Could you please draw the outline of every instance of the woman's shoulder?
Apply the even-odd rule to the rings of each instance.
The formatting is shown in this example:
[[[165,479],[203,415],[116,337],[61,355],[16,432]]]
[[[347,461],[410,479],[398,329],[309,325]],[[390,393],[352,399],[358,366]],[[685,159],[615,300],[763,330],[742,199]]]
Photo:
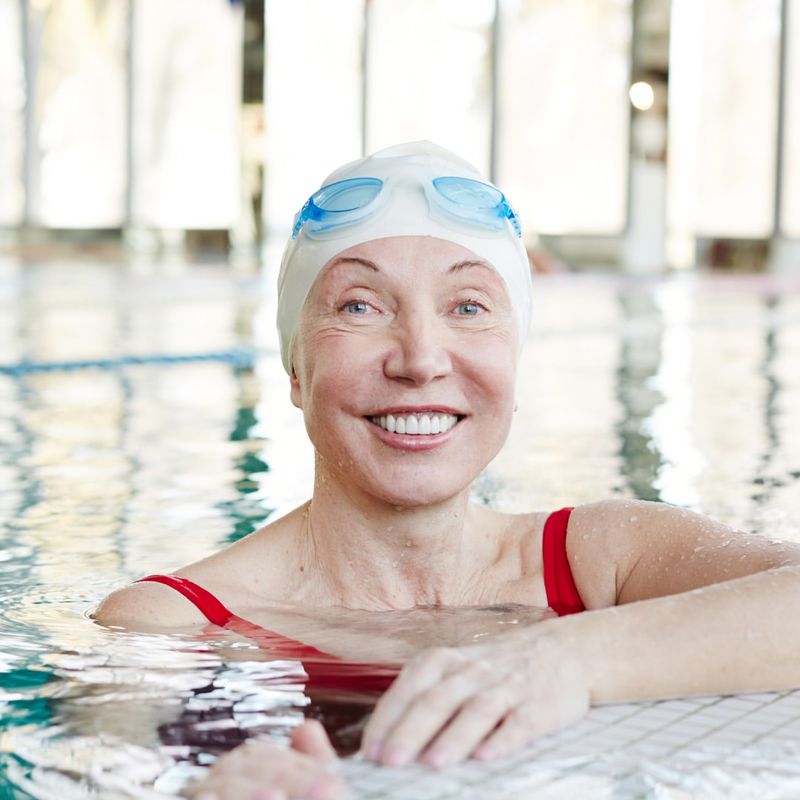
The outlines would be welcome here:
[[[199,609],[184,596],[167,585],[149,581],[133,583],[116,590],[103,599],[90,617],[102,625],[140,631],[154,631],[179,628],[194,627],[208,621]]]
[[[634,563],[638,560],[651,535],[659,531],[674,530],[683,521],[681,510],[663,503],[625,498],[611,498],[575,506],[569,516],[566,546],[570,567],[586,608],[601,608],[617,604],[620,588]]]
[[[574,576],[583,596],[585,590],[591,597],[587,607],[598,607],[682,592],[717,582],[744,576],[756,571],[800,562],[800,544],[772,541],[759,534],[748,534],[694,511],[662,502],[617,499],[576,507],[570,519],[567,547]]]
[[[662,539],[675,543],[690,539],[695,540],[698,535],[714,537],[732,532],[729,527],[693,510],[663,502],[621,498],[615,498],[585,504],[575,507],[570,518],[570,532],[580,534],[574,538],[593,549],[603,545],[629,554],[639,548],[649,548]]]
[[[638,550],[649,546],[654,538],[663,535],[675,536],[684,530],[690,530],[703,518],[696,513],[661,502],[624,498],[611,498],[575,506],[570,516],[568,546],[570,553],[580,554],[587,559],[591,556],[598,563],[606,563],[610,566],[619,566],[620,562],[635,558]]]
[[[150,575],[116,590],[104,598],[92,615],[93,619],[103,625],[142,631],[172,629],[206,624],[220,614],[224,616],[231,610],[254,605],[251,588],[253,573],[253,559],[246,558],[242,548],[232,553],[226,550],[171,572]]]
[[[287,526],[283,518],[212,554],[169,573],[166,581],[140,580],[117,590],[106,596],[91,616],[102,625],[140,630],[158,630],[194,626],[209,622],[208,617],[168,578],[175,577],[210,594],[226,608],[235,609],[258,605],[259,586],[276,589],[275,585],[286,570],[283,535]]]
[[[574,506],[569,521],[570,530],[580,530],[591,535],[587,538],[603,537],[615,539],[622,535],[635,535],[664,526],[674,527],[682,523],[689,526],[701,516],[679,507],[662,502],[625,498],[610,498]]]

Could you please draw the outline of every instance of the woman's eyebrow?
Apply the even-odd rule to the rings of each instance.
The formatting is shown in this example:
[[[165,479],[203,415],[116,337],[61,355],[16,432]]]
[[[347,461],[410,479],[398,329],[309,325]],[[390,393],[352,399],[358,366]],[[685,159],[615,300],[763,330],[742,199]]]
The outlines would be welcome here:
[[[381,272],[381,270],[375,262],[365,258],[357,256],[342,256],[337,258],[329,265],[328,271],[338,266],[348,264],[357,264],[376,272]],[[468,268],[478,267],[489,271],[495,274],[495,270],[486,262],[482,260],[470,259],[464,259],[455,263],[448,268],[447,274],[453,274]]]
[[[373,262],[367,259],[355,256],[342,256],[333,261],[327,269],[330,270],[337,266],[349,263],[353,263],[361,265],[375,272],[381,272],[380,268]]]
[[[476,267],[484,268],[494,273],[495,271],[489,264],[481,260],[467,259],[454,263],[448,270],[448,274],[453,274],[467,268]]]

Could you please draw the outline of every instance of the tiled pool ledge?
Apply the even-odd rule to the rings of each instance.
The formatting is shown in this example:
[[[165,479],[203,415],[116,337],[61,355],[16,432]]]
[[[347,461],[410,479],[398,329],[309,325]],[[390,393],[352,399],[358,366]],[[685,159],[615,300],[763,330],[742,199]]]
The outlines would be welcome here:
[[[721,798],[728,800],[795,800],[800,797],[800,691],[719,697],[707,697],[596,707],[580,723],[542,738],[513,756],[491,763],[470,762],[439,772],[421,766],[392,770],[354,759],[344,761],[344,773],[357,800],[495,800],[612,798],[616,800],[701,800]]]

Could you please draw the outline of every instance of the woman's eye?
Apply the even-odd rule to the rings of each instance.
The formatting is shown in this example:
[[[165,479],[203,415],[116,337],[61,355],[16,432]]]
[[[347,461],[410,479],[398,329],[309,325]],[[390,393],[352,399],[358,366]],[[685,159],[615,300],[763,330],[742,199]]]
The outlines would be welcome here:
[[[343,306],[343,310],[349,313],[358,315],[367,313],[369,309],[368,303],[361,301],[352,301],[347,303]]]
[[[463,302],[457,305],[458,314],[465,316],[476,316],[481,313],[482,307],[478,303],[472,302]]]

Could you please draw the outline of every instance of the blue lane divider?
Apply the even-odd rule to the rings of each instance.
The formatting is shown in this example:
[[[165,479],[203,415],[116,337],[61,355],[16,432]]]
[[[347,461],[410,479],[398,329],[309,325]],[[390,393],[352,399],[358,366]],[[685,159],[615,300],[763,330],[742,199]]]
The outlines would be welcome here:
[[[228,363],[235,368],[247,368],[253,365],[255,358],[254,350],[247,348],[234,348],[223,351],[192,354],[134,355],[110,359],[97,359],[61,362],[44,362],[24,361],[11,365],[0,365],[0,375],[19,376],[32,373],[59,371],[69,371],[85,369],[100,369],[111,370],[132,365],[167,365],[209,361],[219,361]]]

